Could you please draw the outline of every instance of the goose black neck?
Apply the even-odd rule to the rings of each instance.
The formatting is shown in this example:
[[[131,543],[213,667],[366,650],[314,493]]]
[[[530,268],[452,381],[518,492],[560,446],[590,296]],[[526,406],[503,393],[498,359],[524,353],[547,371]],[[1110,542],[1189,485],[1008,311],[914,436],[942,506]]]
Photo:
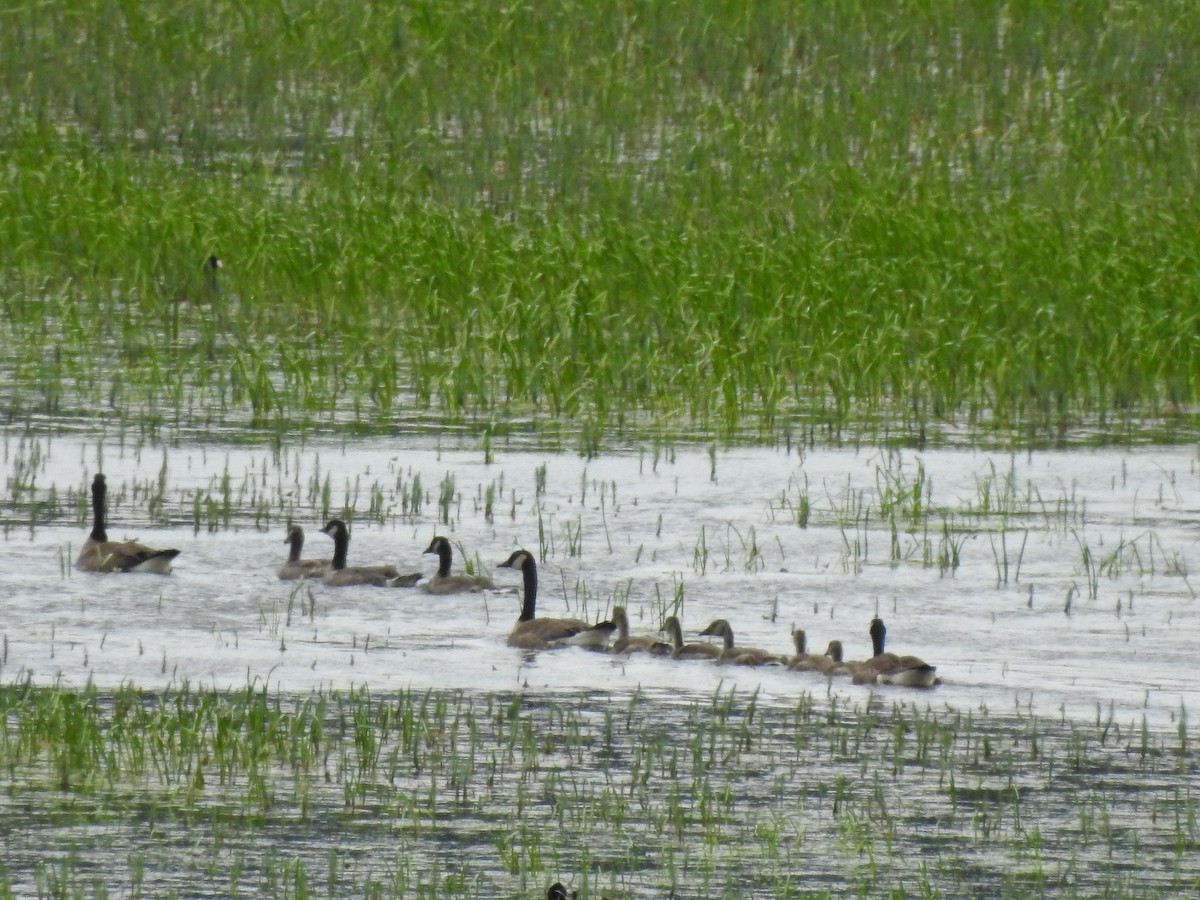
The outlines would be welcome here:
[[[872,620],[870,627],[870,634],[873,645],[873,656],[881,656],[884,652],[886,628],[882,621],[877,617]]]
[[[437,541],[435,549],[439,559],[439,566],[437,571],[437,575],[442,578],[449,576],[452,562],[452,550],[448,540]]]
[[[107,539],[105,521],[106,487],[104,475],[96,474],[92,486],[92,493],[94,517],[93,527],[90,536],[93,541],[103,544]]]
[[[334,530],[333,538],[334,542],[334,554],[331,563],[331,567],[335,570],[345,569],[347,561],[349,537],[347,529],[344,524],[339,523]]]
[[[537,588],[537,576],[536,565],[532,555],[526,554],[522,569],[524,581],[524,594],[521,614],[518,620],[523,622],[535,619],[535,611]]]
[[[299,531],[291,530],[288,536],[288,542],[290,547],[288,560],[292,562],[296,562],[300,560],[303,542],[303,536]]]

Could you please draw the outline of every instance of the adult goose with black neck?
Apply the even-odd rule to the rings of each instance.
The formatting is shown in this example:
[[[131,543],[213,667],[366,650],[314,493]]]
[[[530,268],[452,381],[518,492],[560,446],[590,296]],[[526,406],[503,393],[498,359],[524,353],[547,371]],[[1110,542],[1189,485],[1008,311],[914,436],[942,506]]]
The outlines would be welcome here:
[[[856,676],[856,681],[863,683],[875,682],[902,686],[928,688],[940,684],[941,680],[936,673],[936,667],[915,656],[909,655],[896,655],[885,650],[886,627],[879,617],[875,615],[870,624],[869,630],[873,646],[873,657],[863,664],[865,668],[863,674]]]
[[[329,566],[323,576],[323,582],[330,586],[341,586],[364,585],[380,587],[413,587],[420,578],[420,572],[403,575],[392,565],[347,566],[349,540],[349,532],[345,522],[339,519],[331,519],[321,531],[334,540],[334,554]]]
[[[509,635],[507,643],[511,646],[527,649],[539,649],[569,645],[581,646],[596,649],[605,648],[616,627],[612,622],[604,622],[593,625],[577,618],[536,618],[536,602],[538,582],[536,564],[532,555],[523,549],[513,552],[507,560],[499,564],[497,568],[509,568],[522,571],[524,586],[521,612],[517,623]]]
[[[96,474],[91,487],[93,511],[93,527],[82,547],[75,564],[78,569],[100,573],[121,572],[132,572],[158,574],[167,574],[171,572],[173,559],[180,553],[179,549],[154,549],[134,540],[120,541],[108,541],[106,529],[106,480],[104,474]]]

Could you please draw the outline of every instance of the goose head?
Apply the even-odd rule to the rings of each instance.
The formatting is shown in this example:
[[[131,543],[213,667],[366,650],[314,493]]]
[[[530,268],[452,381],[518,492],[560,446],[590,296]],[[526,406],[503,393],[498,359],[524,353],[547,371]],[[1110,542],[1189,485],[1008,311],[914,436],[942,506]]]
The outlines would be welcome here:
[[[830,641],[824,655],[829,657],[836,663],[840,663],[844,662],[844,653],[842,643],[837,639]]]
[[[723,638],[726,650],[731,650],[734,646],[734,634],[730,623],[725,619],[717,619],[710,623],[704,630],[700,632],[700,636],[714,636]]]
[[[452,559],[452,548],[448,539],[443,536],[435,536],[428,547],[423,554],[436,554],[439,558],[439,562],[438,575],[445,577],[450,574]]]

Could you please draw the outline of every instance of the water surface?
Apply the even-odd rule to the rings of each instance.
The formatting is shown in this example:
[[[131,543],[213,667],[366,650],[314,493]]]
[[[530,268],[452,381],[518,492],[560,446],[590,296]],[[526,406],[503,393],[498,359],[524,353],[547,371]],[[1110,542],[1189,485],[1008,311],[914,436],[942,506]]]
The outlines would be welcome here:
[[[657,690],[705,695],[732,680],[785,703],[805,689],[863,695],[865,688],[776,669],[736,670],[648,658],[608,659],[574,650],[529,656],[504,644],[519,609],[517,574],[492,568],[518,546],[540,555],[539,614],[604,619],[616,601],[628,607],[635,632],[655,632],[666,614],[678,613],[691,637],[716,616],[730,619],[739,643],[790,652],[792,626],[804,627],[813,651],[838,637],[852,659],[870,655],[867,625],[876,612],[889,624],[889,647],[936,663],[945,682],[929,700],[958,707],[1021,708],[1094,720],[1098,706],[1118,719],[1168,726],[1198,699],[1189,664],[1197,613],[1191,574],[1200,491],[1191,448],[1094,449],[1012,455],[968,450],[891,451],[823,448],[803,453],[751,448],[628,452],[590,460],[562,453],[455,450],[374,439],[313,445],[283,455],[239,447],[189,447],[141,453],[104,446],[102,462],[115,498],[110,534],[182,548],[172,577],[91,575],[70,568],[87,524],[8,527],[3,676],[78,684],[159,686],[187,682],[225,687],[263,681],[282,691],[368,686],[484,690],[523,685],[561,692]],[[329,478],[331,514],[355,506],[350,561],[393,563],[408,571],[433,572],[436,558],[420,553],[439,532],[495,576],[499,591],[433,598],[418,591],[287,583],[276,578],[288,515],[307,528],[306,556],[327,555],[332,543],[318,532],[326,515],[311,487]],[[34,496],[86,487],[100,451],[84,439],[41,441]],[[232,486],[228,526],[192,528],[195,493],[220,501],[222,480]],[[164,483],[156,518],[175,527],[148,525],[147,500],[122,487]],[[405,516],[403,496],[418,477],[425,497],[418,514]],[[447,523],[437,500],[448,478],[454,482]],[[888,515],[888,503],[911,511],[916,483],[919,514]],[[807,499],[808,526],[798,526],[795,511]],[[6,468],[18,464],[11,438]]]

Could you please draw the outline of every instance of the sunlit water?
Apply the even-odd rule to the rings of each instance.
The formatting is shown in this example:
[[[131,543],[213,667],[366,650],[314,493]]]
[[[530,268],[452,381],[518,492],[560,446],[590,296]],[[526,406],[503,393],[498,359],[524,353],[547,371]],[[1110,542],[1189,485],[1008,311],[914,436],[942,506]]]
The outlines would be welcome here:
[[[8,502],[0,678],[70,685],[239,688],[251,683],[285,695],[367,686],[373,691],[445,689],[474,697],[518,691],[534,702],[578,703],[596,719],[637,693],[660,705],[661,722],[687,740],[688,710],[731,688],[784,717],[807,692],[818,705],[875,705],[897,701],[999,715],[1035,713],[1063,726],[1112,719],[1120,728],[1172,734],[1197,701],[1194,654],[1197,607],[1191,572],[1200,489],[1194,450],[1174,447],[995,453],[962,449],[890,451],[821,447],[802,454],[764,449],[617,452],[594,460],[524,448],[441,448],[427,439],[313,443],[284,453],[213,444],[137,451],[107,442],[101,454],[113,497],[109,534],[182,549],[173,576],[90,575],[71,568],[87,526],[28,525],[28,497],[12,504],[14,478],[28,484],[33,456],[34,498],[86,488],[101,452],[88,437],[21,442],[10,432],[4,462]],[[654,632],[666,613],[679,613],[690,640],[714,617],[730,619],[740,643],[790,653],[792,626],[805,627],[812,651],[839,637],[851,659],[870,655],[867,625],[876,612],[887,621],[889,648],[934,662],[945,683],[931,692],[858,685],[778,668],[744,669],[639,656],[616,658],[577,649],[527,653],[505,645],[519,608],[518,574],[493,567],[520,545],[540,556],[539,614],[604,619],[617,601],[628,607],[634,633]],[[285,520],[290,513],[308,532],[305,557],[330,552],[310,483],[330,477],[332,513],[354,506],[350,562],[385,562],[431,574],[436,559],[420,552],[441,532],[494,573],[498,591],[435,598],[416,591],[279,582]],[[833,780],[863,778],[855,759],[826,759],[803,778],[765,755],[737,764],[749,821],[777,801],[777,776],[811,809],[813,835],[843,831],[825,793]],[[475,847],[476,896],[508,896],[514,881],[497,873],[493,846],[510,813],[505,795],[477,821],[463,820],[439,838],[405,838],[405,857],[445,868],[457,857],[448,839]],[[663,883],[690,885],[676,896],[725,896],[751,874],[732,856],[700,883],[686,869],[669,877],[648,857],[620,876],[626,896],[660,896]],[[979,866],[978,885],[993,885],[1011,861],[938,828],[893,849],[892,865],[912,875],[906,856],[949,853],[957,866]],[[1045,834],[1044,862],[1050,869],[1075,868],[1076,822],[1054,819],[1067,783],[1047,793],[1035,785],[1022,806]],[[112,835],[59,834],[52,820],[40,829],[10,832],[7,866],[20,873],[45,841],[97,846],[91,864],[103,872]],[[793,861],[809,873],[808,889],[861,885],[863,876],[817,837]],[[309,823],[279,828],[292,853],[319,869],[330,849],[358,846],[341,825],[329,833]],[[1154,852],[1148,833],[1142,860],[1130,862],[1130,884],[1178,886],[1168,835]],[[115,839],[159,862],[162,889],[187,885],[197,861],[181,871],[132,824]],[[1180,789],[1155,775],[1113,810],[1113,824],[1135,833],[1148,800]],[[922,817],[946,812],[946,786],[922,776],[897,789]],[[233,500],[229,527],[193,527],[195,492],[219,499],[226,475]],[[168,527],[149,527],[145,495],[131,500],[129,488],[161,479]],[[267,829],[227,840],[263,884],[257,840],[275,841]],[[403,515],[401,496],[418,475],[426,498],[418,515]],[[393,836],[385,829],[360,835],[363,867]],[[446,524],[437,498],[448,475],[455,489]],[[225,857],[205,894],[221,895],[230,863]],[[172,836],[184,858],[195,835],[187,828]],[[483,509],[489,485],[493,490],[491,522]],[[806,499],[808,527],[795,521]]]

